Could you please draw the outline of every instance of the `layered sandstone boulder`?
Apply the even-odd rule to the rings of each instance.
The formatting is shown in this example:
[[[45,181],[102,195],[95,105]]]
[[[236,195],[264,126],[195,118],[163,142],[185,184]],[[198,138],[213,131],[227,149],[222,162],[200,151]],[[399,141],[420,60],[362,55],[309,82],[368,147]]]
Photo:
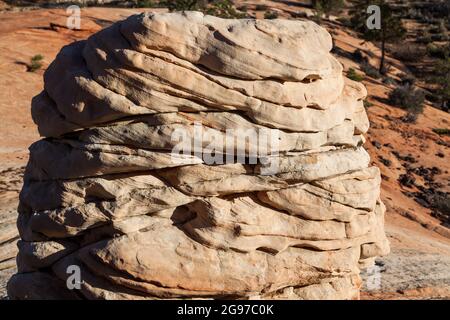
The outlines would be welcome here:
[[[363,86],[342,76],[342,66],[330,53],[333,39],[324,29],[310,21],[264,20],[225,20],[195,12],[135,15],[94,35],[87,40],[64,47],[45,74],[45,90],[32,101],[32,114],[44,139],[32,144],[20,199],[18,226],[21,237],[17,259],[19,272],[9,282],[8,291],[11,298],[128,299],[191,298],[238,298],[349,299],[358,298],[360,285],[359,270],[373,263],[374,258],[390,251],[383,225],[385,208],[380,200],[380,171],[369,165],[369,156],[362,146],[369,124],[363,105],[366,92]],[[69,290],[66,283],[74,266],[81,271],[81,289]]]

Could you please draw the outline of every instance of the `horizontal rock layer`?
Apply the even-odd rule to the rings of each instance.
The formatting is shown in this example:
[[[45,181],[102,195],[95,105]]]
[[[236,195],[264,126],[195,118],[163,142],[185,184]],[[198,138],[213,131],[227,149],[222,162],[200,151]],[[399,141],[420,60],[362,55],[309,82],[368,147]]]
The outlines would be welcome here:
[[[259,20],[225,20],[195,12],[166,14],[143,14],[130,17],[82,41],[64,47],[45,73],[45,90],[32,100],[32,115],[44,139],[32,144],[20,199],[18,225],[21,239],[17,258],[18,272],[9,282],[8,293],[14,299],[139,299],[185,298],[355,299],[359,294],[359,268],[369,265],[376,256],[388,253],[389,247],[384,231],[384,207],[380,199],[380,171],[369,165],[369,156],[362,146],[369,124],[363,105],[366,92],[363,86],[343,77],[341,64],[330,54],[332,43],[330,35],[322,28],[309,21]],[[79,290],[69,290],[66,284],[73,266],[80,268],[82,284]]]

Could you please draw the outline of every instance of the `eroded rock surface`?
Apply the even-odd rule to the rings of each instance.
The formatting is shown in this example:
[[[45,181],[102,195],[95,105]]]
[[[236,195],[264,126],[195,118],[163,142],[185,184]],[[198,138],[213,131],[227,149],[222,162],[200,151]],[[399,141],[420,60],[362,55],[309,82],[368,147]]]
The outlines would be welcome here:
[[[384,231],[384,206],[380,200],[380,174],[378,168],[369,166],[369,157],[362,146],[369,123],[362,104],[367,92],[363,86],[343,77],[341,64],[330,54],[332,38],[324,29],[309,21],[259,20],[225,20],[195,12],[169,14],[145,14],[132,16],[82,41],[64,47],[45,73],[45,90],[33,99],[32,115],[44,139],[32,144],[20,199],[18,225],[20,235],[17,272],[8,283],[8,295],[14,299],[134,299],[189,298],[354,299],[359,297],[359,268],[371,265],[376,256],[387,254],[389,247]],[[81,289],[72,291],[66,287],[67,269],[75,265],[81,269]],[[241,131],[262,133],[276,139],[267,144],[245,137]],[[192,152],[173,155],[181,147]],[[196,129],[200,124],[202,129],[200,144]],[[180,145],[179,132],[187,137]]]

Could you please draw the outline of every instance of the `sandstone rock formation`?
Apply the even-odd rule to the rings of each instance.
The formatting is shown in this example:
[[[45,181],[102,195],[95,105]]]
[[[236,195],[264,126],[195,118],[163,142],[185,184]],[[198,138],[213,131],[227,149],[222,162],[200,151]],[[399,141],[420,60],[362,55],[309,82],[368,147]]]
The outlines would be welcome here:
[[[45,73],[45,90],[32,101],[32,115],[44,139],[32,144],[20,198],[18,226],[21,237],[17,259],[18,271],[8,283],[8,295],[14,299],[81,299],[235,298],[358,299],[360,285],[359,270],[371,264],[376,256],[387,254],[389,247],[383,228],[384,207],[379,197],[380,173],[376,167],[369,167],[369,156],[362,147],[369,124],[363,105],[366,92],[363,86],[343,77],[341,64],[329,53],[332,47],[331,37],[322,27],[307,21],[267,20],[225,20],[195,12],[137,15],[115,24],[84,41],[71,44],[63,49]],[[69,290],[66,285],[69,266],[79,266],[82,281],[80,290]],[[240,130],[247,132],[263,132],[273,140],[266,144],[243,137]],[[187,137],[180,146],[193,152],[179,154],[180,140],[174,139],[181,132]],[[196,128],[199,124],[203,127],[199,144]],[[214,150],[208,157],[204,150]]]

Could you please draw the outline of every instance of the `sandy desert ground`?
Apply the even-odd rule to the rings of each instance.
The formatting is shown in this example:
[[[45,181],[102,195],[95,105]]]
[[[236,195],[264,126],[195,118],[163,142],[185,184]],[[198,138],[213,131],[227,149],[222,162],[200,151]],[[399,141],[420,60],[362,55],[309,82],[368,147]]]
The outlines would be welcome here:
[[[386,98],[393,86],[367,77],[363,82],[367,87],[371,104],[367,109],[371,123],[366,145],[374,163],[381,168],[383,180],[382,185],[382,198],[387,207],[386,220],[386,231],[391,244],[391,255],[376,260],[381,272],[381,287],[375,291],[364,287],[362,299],[441,299],[450,298],[450,230],[437,219],[431,216],[431,210],[424,207],[412,197],[412,193],[421,191],[416,186],[408,187],[397,182],[400,176],[407,173],[414,176],[417,185],[429,186],[430,183],[440,185],[441,190],[448,192],[450,188],[449,137],[433,133],[432,128],[449,128],[450,114],[427,105],[415,124],[405,123],[400,120],[405,112],[389,105]],[[5,297],[5,288],[7,280],[14,271],[15,266],[16,242],[18,235],[15,227],[16,211],[22,176],[28,157],[27,147],[39,137],[30,115],[30,99],[42,90],[43,83],[42,78],[43,73],[62,46],[87,37],[94,32],[131,14],[143,11],[138,9],[102,8],[83,8],[81,30],[70,30],[66,28],[66,12],[61,9],[9,10],[0,12],[0,211],[0,297]],[[364,52],[374,52],[372,59],[376,60],[380,53],[372,43],[365,43],[343,27],[327,22],[326,24],[335,39],[336,54],[346,69],[352,67],[358,70],[359,66],[349,57],[357,48]],[[35,72],[27,72],[27,63],[37,54],[44,55],[43,68]],[[392,77],[406,68],[400,62],[390,58]],[[281,11],[280,17],[289,16],[291,8],[286,4],[273,2],[274,7]],[[411,168],[422,168],[422,170],[411,171]]]

